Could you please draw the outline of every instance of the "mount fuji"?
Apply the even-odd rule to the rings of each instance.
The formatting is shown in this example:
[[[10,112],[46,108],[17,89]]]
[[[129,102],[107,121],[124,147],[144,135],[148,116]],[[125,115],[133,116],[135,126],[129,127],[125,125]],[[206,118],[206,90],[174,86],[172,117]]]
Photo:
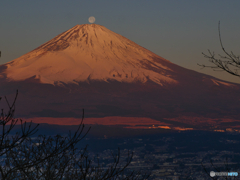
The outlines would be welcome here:
[[[24,80],[28,78],[34,77],[44,83],[55,84],[60,82],[69,83],[75,83],[90,80],[98,80],[102,81],[115,80],[121,82],[126,82],[130,83],[136,81],[146,82],[148,79],[160,85],[165,82],[172,83],[177,83],[177,81],[170,77],[173,73],[173,69],[175,65],[120,35],[113,32],[102,26],[94,24],[78,25],[63,33],[34,50],[29,53],[6,64],[7,68],[5,72],[8,79],[17,80]]]
[[[85,24],[83,25],[77,25],[61,34],[30,52],[20,57],[0,66],[0,79],[1,87],[0,91],[1,95],[5,95],[13,97],[16,89],[20,90],[17,104],[19,108],[17,115],[20,117],[79,117],[81,113],[81,109],[84,108],[87,116],[96,118],[112,116],[131,117],[146,117],[168,123],[173,122],[165,119],[186,116],[212,118],[216,118],[223,117],[227,118],[239,116],[240,100],[239,89],[240,91],[240,85],[220,80],[211,76],[199,73],[176,65],[144,48],[124,37],[111,31],[103,26],[95,24]],[[177,122],[183,124],[183,122]]]

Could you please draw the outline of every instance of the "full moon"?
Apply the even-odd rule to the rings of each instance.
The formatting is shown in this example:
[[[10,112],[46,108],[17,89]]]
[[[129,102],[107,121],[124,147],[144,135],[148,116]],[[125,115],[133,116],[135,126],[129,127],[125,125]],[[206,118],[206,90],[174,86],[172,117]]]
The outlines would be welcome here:
[[[95,21],[95,17],[92,16],[88,18],[88,20],[90,23],[94,23]]]

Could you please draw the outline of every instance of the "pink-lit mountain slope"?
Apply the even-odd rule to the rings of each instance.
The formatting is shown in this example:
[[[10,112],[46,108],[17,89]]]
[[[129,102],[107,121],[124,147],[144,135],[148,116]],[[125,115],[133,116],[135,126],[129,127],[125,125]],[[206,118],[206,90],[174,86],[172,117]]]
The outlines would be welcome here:
[[[102,26],[94,24],[87,24],[83,25],[77,25],[65,32],[61,34],[34,50],[6,64],[7,68],[4,72],[9,80],[19,81],[34,77],[44,83],[54,84],[60,82],[69,83],[73,83],[91,80],[99,80],[101,81],[116,80],[120,82],[126,82],[130,83],[136,81],[146,82],[148,79],[160,85],[163,83],[168,83],[175,84],[179,82],[174,76],[177,72],[181,77],[186,69],[181,68],[168,61],[131,41],[122,36],[115,33]],[[216,83],[222,83],[215,80],[212,80]]]
[[[67,117],[77,117],[81,115],[81,109],[86,108],[86,114],[90,117],[119,116],[144,117],[149,117],[158,120],[165,117],[175,117],[183,115],[206,116],[216,117],[221,116],[239,116],[240,102],[239,85],[219,80],[213,77],[180,67],[140,46],[124,37],[109,30],[102,26],[94,24],[86,24],[75,26],[30,52],[10,62],[0,66],[0,82],[1,84],[0,95],[7,95],[13,97],[16,89],[19,89],[19,97],[17,103],[19,110],[17,111],[19,116],[34,117],[32,116]]]
[[[71,83],[90,80],[88,79],[105,81],[112,79],[122,82],[133,82],[137,80],[145,82],[149,79],[159,84],[163,82],[176,83],[178,82],[169,76],[173,70],[171,69],[172,63],[162,58],[122,36],[115,33],[102,26],[94,24],[89,25],[78,25],[63,33],[34,50],[6,64],[7,68],[5,72],[8,78],[12,80],[24,80],[34,76],[43,83],[48,83],[53,84],[58,82]],[[154,58],[159,58],[159,61],[155,61]],[[155,71],[151,69],[156,69]]]

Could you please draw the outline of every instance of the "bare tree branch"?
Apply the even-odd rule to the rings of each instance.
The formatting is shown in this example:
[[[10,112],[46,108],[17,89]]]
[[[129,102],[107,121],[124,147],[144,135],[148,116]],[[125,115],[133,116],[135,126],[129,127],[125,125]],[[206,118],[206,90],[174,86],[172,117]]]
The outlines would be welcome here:
[[[127,175],[126,170],[132,160],[133,154],[128,152],[127,162],[123,165],[120,162],[120,148],[116,155],[112,154],[113,158],[113,162],[109,167],[104,167],[100,164],[99,159],[97,165],[93,163],[93,160],[90,160],[87,151],[87,146],[79,151],[75,146],[89,133],[90,127],[85,133],[84,130],[85,127],[83,123],[84,117],[84,108],[81,121],[73,136],[70,131],[67,137],[58,135],[53,137],[49,136],[39,135],[35,140],[31,136],[37,132],[38,125],[32,128],[32,121],[28,125],[20,119],[21,126],[21,131],[16,133],[14,136],[9,134],[19,120],[14,118],[15,105],[18,94],[18,90],[11,106],[6,96],[5,99],[8,105],[9,111],[6,113],[2,110],[0,121],[0,126],[2,126],[2,130],[0,133],[0,179],[4,180],[31,179],[49,179],[53,180],[70,179],[84,179],[88,180],[97,179],[95,180],[120,179],[131,180],[146,179],[148,176],[132,172]],[[7,123],[9,127],[7,129]]]
[[[223,45],[221,36],[220,27],[220,22],[219,20],[218,27],[219,39],[222,51],[224,52],[224,55],[219,55],[218,54],[219,58],[216,57],[214,52],[210,52],[212,51],[208,50],[208,55],[204,53],[202,53],[205,58],[207,58],[212,65],[209,65],[197,64],[205,69],[205,67],[213,69],[215,71],[224,71],[235,76],[236,76],[240,77],[239,71],[240,69],[240,56],[236,56],[232,51],[230,53],[226,51]]]

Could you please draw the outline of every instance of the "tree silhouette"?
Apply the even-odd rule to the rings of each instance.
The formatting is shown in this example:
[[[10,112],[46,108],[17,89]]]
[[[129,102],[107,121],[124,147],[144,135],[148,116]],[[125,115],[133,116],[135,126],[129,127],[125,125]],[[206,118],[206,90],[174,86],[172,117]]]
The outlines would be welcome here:
[[[208,55],[204,53],[201,54],[203,54],[205,58],[207,58],[212,65],[203,65],[197,64],[200,66],[204,68],[207,67],[207,68],[211,68],[215,71],[224,71],[235,76],[236,76],[240,77],[239,71],[240,69],[240,57],[235,55],[232,51],[230,53],[226,51],[223,45],[221,37],[220,26],[220,22],[219,20],[218,27],[219,39],[222,51],[224,52],[224,55],[217,55],[220,57],[216,57],[215,53],[208,50]]]
[[[219,39],[222,51],[224,52],[224,55],[223,55],[218,54],[219,58],[216,57],[215,53],[208,50],[209,55],[202,53],[203,54],[205,58],[207,58],[212,65],[203,65],[197,64],[200,66],[204,68],[207,67],[207,68],[211,68],[215,71],[224,71],[235,76],[236,76],[240,77],[239,71],[240,69],[240,56],[236,56],[232,51],[230,53],[226,51],[223,45],[221,37],[220,26],[220,22],[219,20],[218,27]],[[210,176],[210,172],[208,172],[206,168],[203,164],[203,162],[202,161],[202,166],[204,170],[209,176],[211,179],[215,179],[213,180],[220,178],[217,176]],[[215,172],[222,172],[219,168],[216,167],[212,161],[211,159],[210,161],[211,165]],[[230,172],[230,170],[227,158],[226,159],[225,163],[224,161],[225,166],[225,170],[224,172]],[[230,177],[226,176],[221,178],[228,179],[239,179],[236,177]]]
[[[54,136],[48,136],[40,135],[34,139],[31,136],[37,132],[37,128],[39,124],[32,128],[32,122],[27,126],[26,122],[23,123],[21,119],[14,119],[15,103],[19,92],[17,91],[15,98],[11,106],[5,96],[9,109],[7,113],[2,110],[0,122],[0,126],[2,126],[2,131],[0,131],[0,179],[4,180],[27,179],[59,180],[64,179],[80,179],[92,180],[94,179],[98,180],[107,179],[121,179],[130,180],[145,179],[150,176],[144,175],[140,175],[140,173],[131,172],[130,174],[126,173],[126,169],[133,157],[133,153],[128,153],[127,162],[124,164],[120,163],[120,152],[119,148],[116,155],[112,154],[113,158],[113,163],[107,167],[102,167],[99,161],[94,165],[94,161],[90,159],[87,153],[87,146],[79,150],[74,146],[78,143],[86,136],[90,129],[90,127],[85,133],[83,121],[84,117],[84,109],[83,112],[82,119],[77,129],[73,135],[72,135],[70,131],[68,136],[62,136],[58,135]],[[9,134],[19,120],[20,121],[21,127],[21,132],[17,132],[14,136]]]

